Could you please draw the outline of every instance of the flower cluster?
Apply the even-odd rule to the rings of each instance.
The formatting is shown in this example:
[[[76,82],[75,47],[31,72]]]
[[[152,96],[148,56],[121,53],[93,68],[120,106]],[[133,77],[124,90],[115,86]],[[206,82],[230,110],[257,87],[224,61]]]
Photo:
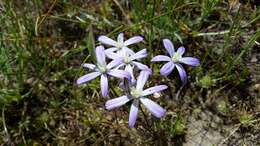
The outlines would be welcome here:
[[[160,92],[168,88],[166,85],[159,85],[145,89],[144,90],[144,86],[149,77],[152,73],[152,70],[146,65],[139,62],[141,58],[146,58],[148,54],[146,49],[143,49],[135,53],[129,46],[143,41],[143,37],[139,36],[135,36],[125,41],[123,33],[120,33],[117,38],[117,41],[113,40],[108,37],[103,35],[98,38],[98,41],[105,45],[110,46],[110,47],[106,49],[101,45],[96,47],[95,51],[97,63],[95,64],[86,63],[82,66],[89,69],[93,71],[81,77],[77,80],[77,84],[82,84],[94,79],[100,76],[100,84],[102,96],[106,97],[109,95],[108,84],[108,79],[110,76],[118,78],[122,81],[120,85],[124,91],[125,95],[112,99],[108,100],[105,104],[105,109],[110,110],[122,106],[128,102],[132,102],[130,110],[129,121],[129,127],[134,127],[137,118],[140,101],[151,113],[151,114],[158,118],[164,117],[166,110],[156,103],[148,98],[146,96]],[[155,56],[151,61],[153,62],[164,61],[169,62],[162,66],[160,70],[161,75],[168,76],[173,70],[175,66],[178,71],[183,84],[185,84],[187,80],[187,76],[186,72],[180,63],[182,63],[190,65],[195,66],[199,65],[199,60],[195,58],[191,57],[182,57],[185,51],[184,47],[180,47],[175,53],[174,47],[170,40],[164,38],[163,42],[164,46],[169,53],[170,57],[162,55]],[[137,80],[136,80],[135,76],[140,70]],[[111,61],[107,64],[107,60]]]

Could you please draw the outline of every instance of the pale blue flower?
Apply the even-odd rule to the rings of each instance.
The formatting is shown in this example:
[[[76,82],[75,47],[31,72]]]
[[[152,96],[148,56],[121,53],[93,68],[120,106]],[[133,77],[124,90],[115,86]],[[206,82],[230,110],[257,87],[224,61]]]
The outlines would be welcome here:
[[[102,46],[98,46],[95,51],[96,55],[97,63],[96,65],[87,63],[83,64],[83,67],[88,68],[94,71],[94,72],[87,74],[81,77],[77,80],[77,84],[82,84],[91,80],[95,79],[96,77],[101,76],[101,79],[100,83],[102,95],[105,97],[108,96],[108,76],[111,76],[116,77],[121,79],[126,78],[130,79],[131,77],[131,76],[128,72],[121,70],[115,69],[113,68],[117,66],[122,63],[120,59],[116,59],[112,61],[108,64],[106,62],[104,47]]]
[[[131,75],[132,82],[135,82],[134,73],[134,67],[137,67],[139,70],[144,71],[149,71],[147,72],[152,73],[151,69],[148,66],[141,63],[136,60],[138,60],[147,57],[147,53],[146,49],[143,49],[138,52],[133,54],[129,54],[124,50],[121,51],[117,53],[111,52],[108,53],[111,58],[112,59],[116,60],[120,60],[120,58],[122,62],[117,68],[125,67],[125,71],[128,71]]]
[[[115,51],[117,52],[123,50],[124,50],[128,53],[130,54],[134,54],[134,52],[130,49],[127,47],[130,45],[143,41],[143,37],[139,36],[136,36],[132,37],[129,39],[125,41],[124,40],[124,34],[122,33],[120,33],[117,38],[117,41],[115,41],[108,37],[103,35],[98,38],[98,42],[99,41],[104,44],[112,46],[112,47],[105,50],[105,52],[106,54],[110,52],[115,52]],[[112,58],[108,55],[107,54],[108,58]]]
[[[164,61],[169,62],[165,64],[164,64],[160,70],[160,74],[166,76],[167,76],[173,71],[174,67],[176,67],[179,73],[182,82],[184,85],[187,81],[187,76],[186,72],[183,67],[180,63],[182,63],[193,66],[198,66],[200,63],[198,59],[193,57],[183,57],[182,55],[184,54],[185,50],[185,48],[183,47],[179,47],[177,51],[178,52],[175,52],[174,47],[172,43],[169,39],[164,39],[163,42],[165,48],[169,54],[169,56],[161,55],[160,55],[153,57],[151,61],[153,62]]]
[[[137,118],[139,106],[139,102],[141,102],[155,117],[160,118],[164,116],[166,112],[166,110],[156,103],[148,98],[146,98],[146,96],[159,92],[168,88],[166,85],[160,85],[152,87],[149,88],[144,90],[143,88],[149,76],[149,72],[143,71],[142,70],[137,80],[136,86],[130,86],[130,90],[127,94],[117,98],[113,99],[107,101],[105,105],[106,109],[109,110],[119,107],[125,104],[130,101],[132,101],[132,104],[130,109],[129,122],[129,126],[130,128],[134,127]]]

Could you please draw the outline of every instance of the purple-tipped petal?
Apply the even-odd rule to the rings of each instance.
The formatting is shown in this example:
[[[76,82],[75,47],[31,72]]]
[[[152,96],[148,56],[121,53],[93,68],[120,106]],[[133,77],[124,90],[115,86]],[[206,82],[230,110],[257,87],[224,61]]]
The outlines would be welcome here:
[[[143,91],[142,95],[145,96],[150,95],[154,93],[159,92],[168,88],[168,86],[164,85],[159,85],[157,86],[151,87]]]
[[[126,46],[137,43],[143,41],[143,37],[139,36],[135,36],[125,41],[124,44]]]
[[[144,86],[149,76],[149,73],[145,71],[141,71],[139,77],[138,75],[136,87],[138,89],[143,89]]]
[[[132,128],[134,127],[137,117],[138,114],[139,102],[138,100],[134,100],[131,106],[129,118],[129,127]]]
[[[147,98],[140,98],[140,100],[144,105],[155,117],[160,118],[161,118],[165,115],[166,111],[165,109],[164,109],[159,105],[151,100]]]
[[[96,49],[96,58],[99,65],[106,65],[105,56],[105,50],[103,46],[97,46]]]
[[[106,73],[114,77],[116,77],[122,79],[124,78],[131,79],[131,77],[130,73],[127,72],[122,70],[120,70],[114,69],[109,71]]]
[[[121,58],[117,58],[113,60],[107,65],[107,69],[110,69],[119,65],[123,63],[123,59],[120,57]]]
[[[130,98],[124,95],[124,96],[119,97],[114,99],[108,100],[105,104],[105,108],[108,110],[110,110],[121,106],[125,104],[132,99],[130,99]]]
[[[165,48],[171,57],[172,57],[175,52],[174,47],[172,43],[169,39],[163,39],[163,43]]]
[[[132,60],[139,59],[146,57],[147,57],[147,53],[146,49],[143,49],[139,51],[133,55],[131,57]]]
[[[167,56],[162,55],[158,55],[154,57],[153,57],[151,61],[153,62],[164,61],[171,61],[171,58]]]
[[[89,69],[94,70],[96,67],[96,65],[88,63],[84,63],[82,66]]]
[[[176,63],[176,67],[178,71],[183,85],[186,84],[187,80],[187,75],[185,69],[181,66],[183,65],[177,64]]]
[[[101,75],[101,79],[100,83],[102,95],[103,97],[107,97],[108,95],[108,82],[107,75],[103,74]]]
[[[164,64],[160,70],[160,74],[164,76],[168,76],[172,71],[174,69],[175,65],[173,62],[169,62],[165,64]]]
[[[185,52],[185,48],[182,46],[178,48],[177,53],[181,55],[182,56]]]
[[[117,38],[117,42],[120,43],[122,43],[123,45],[124,41],[124,34],[122,33],[120,33]]]
[[[93,72],[88,74],[87,74],[81,77],[77,80],[77,84],[80,85],[78,84],[82,84],[89,81],[94,79],[100,75],[102,74],[99,72]]]
[[[193,66],[197,66],[201,63],[200,62],[197,58],[191,57],[183,57],[178,60],[182,63],[183,63]]]
[[[106,36],[101,36],[98,38],[98,42],[99,41],[104,44],[114,46],[118,45],[117,44],[117,42],[111,39]]]
[[[133,66],[134,65],[139,69],[143,71],[146,71],[150,73],[148,74],[152,74],[152,70],[147,66],[141,63],[134,61],[132,61]]]

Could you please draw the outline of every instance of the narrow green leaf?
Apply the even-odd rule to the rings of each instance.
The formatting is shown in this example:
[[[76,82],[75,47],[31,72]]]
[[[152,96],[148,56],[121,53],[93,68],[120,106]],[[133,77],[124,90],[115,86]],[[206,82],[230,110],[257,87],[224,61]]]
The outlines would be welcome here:
[[[94,38],[92,25],[90,25],[89,28],[89,32],[87,38],[87,46],[88,52],[92,60],[95,61],[96,60],[95,55],[95,42]],[[84,63],[86,60],[85,58],[85,60]]]

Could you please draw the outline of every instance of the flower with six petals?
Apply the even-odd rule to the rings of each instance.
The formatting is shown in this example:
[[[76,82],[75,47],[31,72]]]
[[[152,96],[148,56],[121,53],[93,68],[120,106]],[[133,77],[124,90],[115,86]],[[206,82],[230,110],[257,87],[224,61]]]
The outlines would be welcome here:
[[[132,82],[135,82],[134,73],[133,74],[135,65],[139,70],[144,71],[149,71],[147,72],[152,73],[151,69],[148,66],[136,61],[136,60],[141,59],[145,57],[147,57],[147,53],[146,49],[143,49],[133,54],[129,54],[124,50],[123,50],[117,53],[111,52],[108,53],[111,58],[115,60],[120,60],[120,58],[122,62],[117,68],[125,67],[125,71],[128,71],[131,75]]]
[[[97,63],[96,65],[88,63],[83,64],[83,67],[88,68],[94,71],[95,72],[89,73],[81,77],[77,80],[77,84],[79,85],[94,79],[99,76],[101,76],[101,80],[100,83],[102,95],[103,96],[105,97],[108,96],[108,76],[111,76],[116,77],[121,79],[126,78],[130,79],[131,77],[131,76],[128,72],[121,70],[120,70],[113,68],[117,66],[122,63],[120,59],[116,59],[112,61],[108,64],[106,62],[104,47],[102,46],[98,46],[95,51],[96,55]]]
[[[151,62],[165,61],[168,63],[164,64],[160,70],[160,74],[166,76],[168,76],[173,70],[176,67],[179,73],[182,82],[184,85],[187,81],[187,76],[186,72],[183,67],[180,63],[182,63],[193,66],[198,66],[200,63],[198,59],[193,57],[185,57],[181,56],[185,53],[185,48],[180,46],[176,52],[172,43],[169,39],[164,39],[163,42],[165,48],[169,54],[169,56],[162,55],[158,55],[152,58]]]
[[[117,38],[117,41],[115,41],[108,37],[104,35],[103,35],[98,38],[98,42],[99,41],[104,44],[112,46],[112,47],[105,50],[106,54],[107,54],[108,58],[111,58],[111,56],[109,56],[109,52],[116,52],[114,51],[118,52],[118,51],[120,52],[121,50],[125,50],[126,52],[130,54],[134,54],[134,52],[129,48],[127,47],[130,45],[143,41],[143,37],[139,36],[136,36],[132,37],[129,39],[125,41],[124,40],[124,34],[122,33],[120,33]]]
[[[106,109],[109,110],[119,107],[123,105],[132,100],[132,104],[130,109],[129,122],[129,126],[130,128],[134,127],[137,118],[139,106],[139,102],[141,102],[155,117],[160,118],[164,116],[166,112],[166,110],[156,103],[148,98],[146,98],[146,96],[159,92],[168,88],[166,85],[160,85],[152,87],[149,88],[144,90],[143,88],[149,76],[149,72],[143,71],[142,70],[137,80],[136,86],[131,86],[130,89],[129,93],[120,97],[113,99],[107,101],[105,105]]]

